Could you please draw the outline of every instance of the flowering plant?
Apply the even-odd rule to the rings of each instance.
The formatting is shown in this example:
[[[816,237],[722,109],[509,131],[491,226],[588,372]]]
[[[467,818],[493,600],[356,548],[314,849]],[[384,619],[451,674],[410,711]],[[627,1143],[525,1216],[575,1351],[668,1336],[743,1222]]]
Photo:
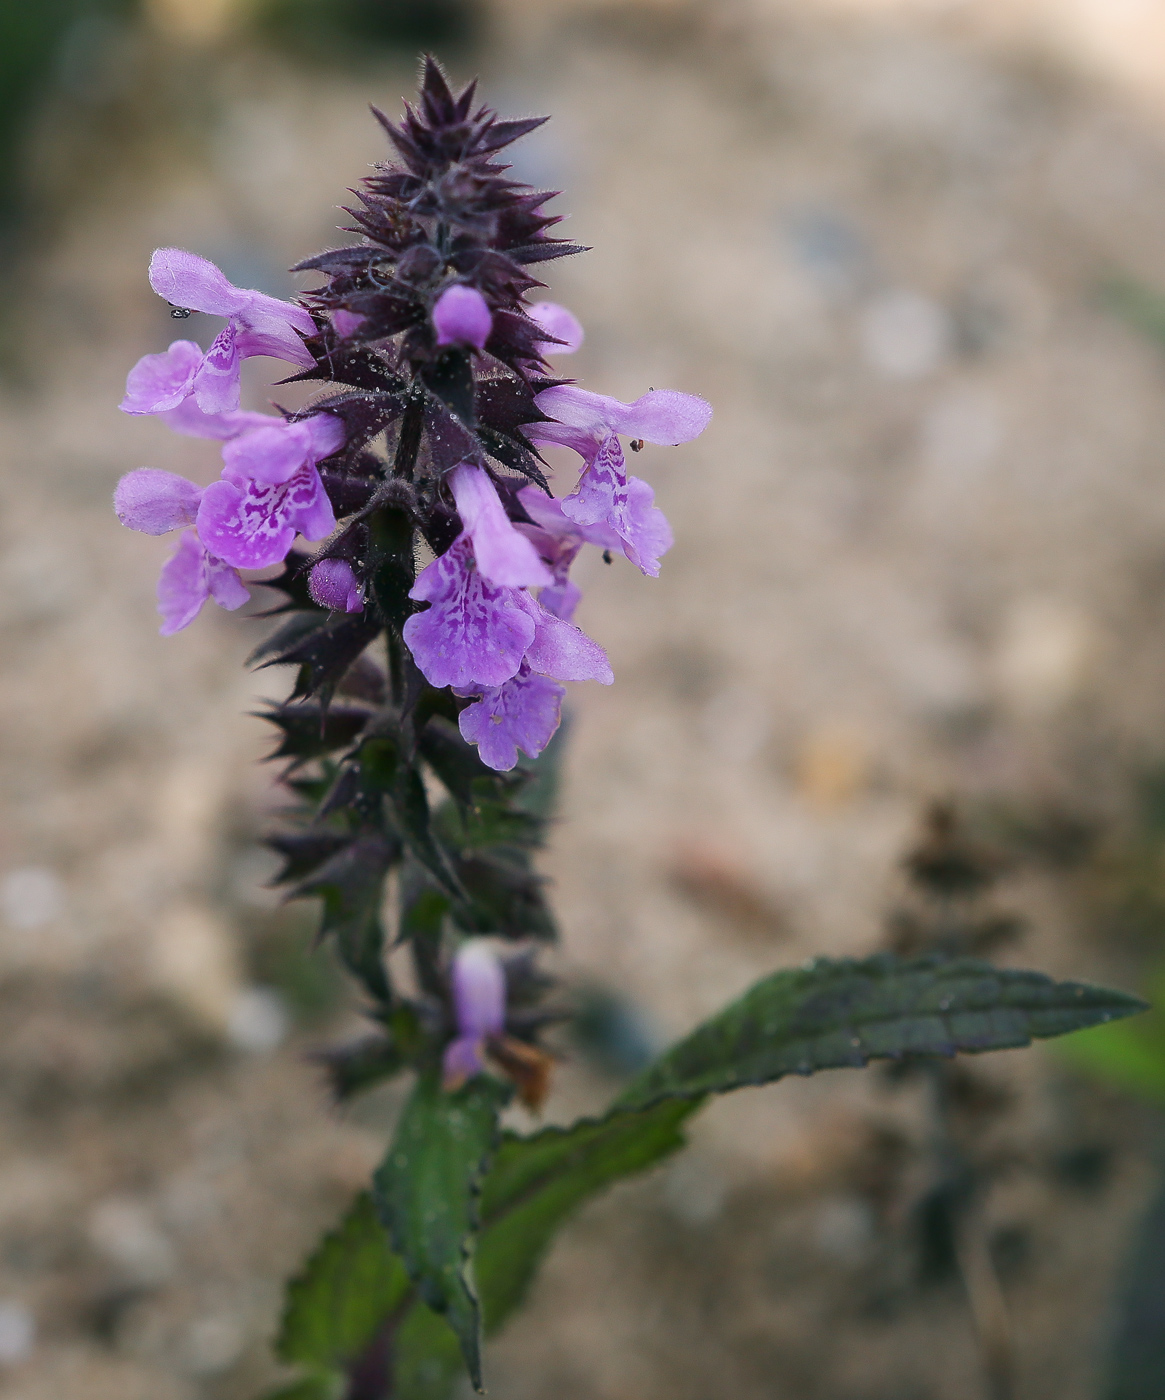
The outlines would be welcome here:
[[[772,974],[641,1072],[602,1116],[524,1136],[503,1130],[498,1119],[513,1094],[537,1111],[547,1094],[553,1061],[541,1035],[561,1015],[534,955],[556,930],[533,859],[546,823],[544,753],[559,724],[565,682],[614,680],[605,651],[573,623],[580,594],[569,568],[588,544],[656,578],[673,535],[646,482],[628,473],[621,445],[686,443],[707,426],[711,408],[691,394],[652,389],[629,405],[581,388],[550,367],[581,344],[583,329],[567,309],[526,296],[541,285],[529,269],[583,250],[551,235],[550,195],[514,182],[496,155],[543,119],[504,121],[475,102],[473,85],[455,95],[432,59],[425,62],[419,101],[398,125],[376,112],[399,159],[366,179],[351,212],[360,241],[300,262],[323,281],[293,304],[235,287],[206,259],[172,248],[153,255],[150,283],[182,319],[197,311],[226,319],[208,351],[181,339],[131,370],[123,410],[162,417],[176,432],[221,442],[222,476],[207,487],[150,467],[128,473],[114,503],[123,524],[150,534],[182,531],[157,587],[164,635],[189,626],[208,599],[235,610],[251,596],[240,571],[280,569],[252,581],[277,592],[279,625],[251,659],[297,669],[292,698],[269,709],[299,808],[295,828],[273,837],[291,894],[322,900],[322,929],[361,988],[374,1034],[325,1055],[339,1098],[409,1070],[416,1080],[374,1182],[290,1286],[278,1354],[302,1372],[283,1400],[445,1396],[462,1365],[481,1388],[481,1339],[518,1305],[559,1223],[589,1195],[680,1147],[683,1121],[713,1092],[883,1058],[1018,1046],[1138,1009],[1131,997],[954,956],[826,962]],[[279,357],[323,392],[299,412],[255,413],[240,408],[240,361],[254,355]],[[552,495],[539,446],[569,447],[582,466],[567,494]],[[408,987],[389,977],[389,946],[404,945],[412,966]]]

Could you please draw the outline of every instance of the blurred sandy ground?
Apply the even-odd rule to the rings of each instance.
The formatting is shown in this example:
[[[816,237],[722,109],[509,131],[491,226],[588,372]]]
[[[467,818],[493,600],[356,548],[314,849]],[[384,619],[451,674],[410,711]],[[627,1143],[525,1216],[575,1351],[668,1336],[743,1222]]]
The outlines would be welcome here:
[[[592,387],[630,399],[652,384],[704,394],[717,416],[697,444],[640,457],[679,540],[658,582],[590,560],[582,624],[610,649],[616,686],[577,688],[564,809],[548,860],[565,929],[564,970],[622,989],[660,1040],[681,1031],[774,965],[874,947],[922,801],[944,793],[1115,805],[1125,773],[1162,753],[1165,371],[1160,351],[1110,314],[1097,289],[1114,271],[1165,288],[1164,22],[1159,5],[1077,3],[542,3],[496,0],[480,51],[450,61],[504,111],[555,114],[517,157],[522,177],[565,189],[570,234],[595,248],[552,283],[589,329],[576,371]],[[334,206],[383,149],[364,102],[393,107],[411,87],[411,57],[356,75],[301,66],[232,41],[228,7],[153,0],[153,35],[125,52],[135,82],[108,150],[69,144],[86,108],[65,101],[37,138],[56,217],[18,300],[31,374],[0,401],[3,477],[0,961],[0,1397],[247,1400],[275,1375],[267,1354],[283,1279],[378,1159],[393,1095],[340,1117],[303,1053],[353,1013],[296,996],[288,942],[307,935],[265,896],[258,838],[276,804],[254,702],[284,682],[241,670],[261,624],[213,612],[175,640],[156,637],[152,585],[169,545],[119,530],[107,502],[120,472],[147,463],[211,479],[214,451],[115,413],[126,367],[179,333],[144,281],[151,248],[175,242],[220,260],[237,281],[289,294],[288,264],[337,238]],[[531,1308],[494,1348],[494,1393],[509,1400],[961,1399],[981,1393],[970,1334],[958,1293],[879,1310],[879,1244],[860,1169],[872,1124],[911,1114],[856,1074],[750,1092],[706,1113],[683,1162],[593,1208],[553,1253]],[[1023,1400],[1087,1400],[1114,1266],[1148,1174],[1139,1131],[1036,1053],[993,1061],[988,1071],[1020,1098],[1020,1150],[1045,1156],[1096,1120],[1125,1139],[1108,1192],[1090,1198],[1022,1182],[991,1204],[999,1223],[1027,1231],[1031,1257],[1007,1287],[1018,1324]],[[1037,925],[1019,957],[1058,974],[1129,980],[1131,964],[1084,935],[1063,892],[1032,876],[1007,892]],[[610,1086],[574,1062],[551,1115],[598,1105]],[[693,871],[764,911],[743,921],[692,895]]]

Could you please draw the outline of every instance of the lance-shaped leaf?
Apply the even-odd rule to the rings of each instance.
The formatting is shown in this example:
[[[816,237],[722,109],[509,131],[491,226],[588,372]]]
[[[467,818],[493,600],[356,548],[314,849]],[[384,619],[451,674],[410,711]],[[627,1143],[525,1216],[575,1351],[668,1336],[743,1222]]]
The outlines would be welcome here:
[[[350,844],[351,836],[332,831],[314,829],[301,832],[279,833],[267,838],[265,843],[284,857],[285,866],[270,883],[274,886],[301,881]]]
[[[335,1101],[342,1102],[395,1076],[407,1068],[409,1062],[403,1046],[392,1036],[376,1035],[343,1045],[323,1049],[314,1053],[311,1058],[325,1069]]]
[[[274,704],[268,710],[255,712],[256,716],[267,720],[283,732],[279,746],[269,755],[269,759],[290,758],[297,764],[352,745],[373,714],[367,707],[350,705],[324,707],[314,702]]]
[[[476,747],[467,743],[457,730],[456,723],[442,714],[425,715],[427,721],[419,731],[418,745],[421,755],[457,802],[470,807],[486,799],[499,800],[503,794],[521,785],[521,779],[489,770],[479,759]],[[431,705],[426,692],[417,708],[418,721],[421,717],[421,704]]]
[[[374,1179],[376,1202],[394,1245],[423,1302],[446,1317],[458,1339],[473,1385],[481,1390],[481,1311],[472,1276],[472,1248],[478,1220],[478,1196],[483,1175],[496,1143],[498,1114],[509,1091],[494,1079],[480,1075],[456,1093],[444,1093],[437,1073],[422,1075],[402,1113],[391,1148]]]
[[[262,666],[297,665],[300,669],[294,694],[307,698],[319,694],[327,702],[345,673],[380,630],[381,622],[369,609],[362,613],[345,616],[318,614],[324,618],[323,622],[274,649],[274,641],[253,653],[252,661],[263,657]],[[293,624],[289,623],[277,636],[281,637]]]
[[[384,881],[389,869],[399,855],[399,848],[392,840],[377,834],[366,834],[355,839],[331,857],[295,889],[294,896],[319,895],[323,900],[320,938],[334,933],[341,957],[345,964],[378,1001],[388,1001],[390,991],[383,960],[384,936],[381,914]]]
[[[281,1360],[322,1371],[345,1371],[355,1363],[382,1330],[387,1319],[410,1299],[411,1285],[402,1261],[392,1250],[369,1193],[361,1193],[339,1226],[326,1236],[308,1260],[300,1274],[288,1285],[287,1299],[276,1349]]]
[[[454,862],[454,867],[469,899],[453,909],[454,921],[467,932],[495,933],[512,938],[530,937],[551,941],[558,937],[557,926],[545,895],[546,880],[533,869],[529,852],[521,849],[500,848],[488,853],[471,853]]]
[[[556,1230],[584,1201],[618,1180],[645,1170],[684,1145],[682,1122],[700,1106],[696,1100],[660,1102],[645,1111],[615,1111],[600,1120],[584,1119],[567,1128],[551,1127],[527,1138],[506,1134],[482,1188],[482,1230],[478,1240],[475,1269],[488,1332],[496,1331],[521,1301]]]
[[[872,1059],[917,1055],[944,1056],[1026,1046],[1034,1039],[1056,1036],[1145,1010],[1145,1003],[1127,994],[1073,982],[1058,983],[1037,972],[998,969],[977,959],[928,957],[906,960],[883,953],[864,960],[817,960],[805,967],[773,973],[672,1048],[632,1082],[617,1102],[640,1108],[665,1097],[696,1097],[831,1068],[863,1066]]]

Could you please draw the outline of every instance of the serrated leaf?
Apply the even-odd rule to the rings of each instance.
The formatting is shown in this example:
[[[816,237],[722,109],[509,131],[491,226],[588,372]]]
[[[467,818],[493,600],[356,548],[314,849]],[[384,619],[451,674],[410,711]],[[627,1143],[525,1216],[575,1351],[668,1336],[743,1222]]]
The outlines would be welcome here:
[[[262,666],[297,665],[300,669],[294,695],[309,698],[317,694],[328,700],[342,677],[381,629],[380,620],[369,609],[362,613],[345,616],[325,614],[323,623],[305,631],[276,651],[265,645],[252,654],[252,660],[263,658]],[[293,623],[288,623],[279,636],[291,628]]]
[[[393,841],[376,834],[366,834],[355,839],[322,864],[308,878],[295,888],[293,897],[318,894],[323,900],[320,937],[335,936],[339,953],[344,963],[378,1001],[388,1001],[391,995],[383,959],[384,933],[381,915],[384,881],[400,851]]]
[[[1026,1046],[1034,1039],[1055,1036],[1145,1010],[1145,1003],[1123,993],[1073,982],[1057,983],[1037,972],[1002,970],[976,959],[929,957],[907,960],[883,953],[864,960],[818,960],[806,967],[773,973],[672,1048],[630,1084],[617,1103],[642,1107],[664,1097],[700,1096],[773,1081],[790,1073],[807,1074],[830,1068],[862,1067],[872,1059],[919,1055],[944,1056]]]
[[[457,1338],[446,1320],[422,1303],[417,1303],[403,1320],[395,1336],[392,1400],[446,1400],[464,1371],[464,1362]]]
[[[314,1054],[313,1058],[326,1069],[333,1095],[338,1102],[342,1102],[395,1076],[408,1067],[409,1061],[401,1044],[392,1036],[376,1035],[355,1042],[326,1049]]]
[[[253,666],[269,657],[277,657],[283,653],[296,647],[324,626],[329,615],[321,609],[294,610],[284,623],[279,626],[272,634],[254,648],[245,661],[248,666]],[[284,612],[288,609],[279,609],[278,612]],[[275,661],[267,664],[279,664]]]
[[[301,832],[278,833],[266,839],[266,844],[284,857],[285,866],[270,883],[273,887],[303,880],[351,842],[351,835],[323,830],[314,829]]]
[[[481,1075],[455,1093],[444,1093],[437,1073],[421,1075],[398,1123],[393,1142],[374,1179],[375,1203],[422,1301],[445,1316],[456,1335],[473,1385],[481,1390],[480,1308],[472,1276],[471,1257],[478,1216],[477,1199],[482,1177],[497,1140],[499,1111],[509,1094],[505,1085]]]
[[[313,702],[274,704],[267,710],[254,713],[283,731],[279,747],[269,755],[269,759],[292,758],[297,764],[351,745],[367,724],[373,712],[364,706],[338,705],[326,708]]]
[[[452,910],[455,922],[467,932],[495,933],[512,938],[532,937],[553,942],[558,936],[557,926],[545,895],[546,879],[533,869],[529,853],[519,849],[496,849],[486,854],[475,853],[455,861],[455,870],[469,900]]]
[[[512,778],[489,770],[478,757],[477,749],[462,738],[454,722],[441,715],[430,715],[419,733],[418,748],[423,758],[455,800],[464,805],[470,805],[484,798],[497,800],[503,793],[521,785]]]
[[[404,1265],[392,1250],[369,1193],[361,1193],[339,1226],[325,1237],[287,1291],[287,1300],[276,1348],[280,1360],[322,1370],[343,1371],[357,1359],[383,1328],[386,1319],[406,1301],[411,1287]]]
[[[440,887],[457,899],[464,899],[464,891],[431,828],[428,801],[422,777],[414,767],[402,767],[391,794],[394,815],[401,833],[413,855]]]
[[[615,1111],[600,1120],[583,1120],[566,1129],[553,1127],[526,1138],[507,1134],[485,1179],[481,1196],[482,1228],[478,1241],[475,1268],[488,1333],[497,1330],[521,1301],[556,1230],[581,1203],[621,1178],[646,1170],[684,1144],[681,1123],[700,1106],[697,1101],[665,1101],[643,1111]]]

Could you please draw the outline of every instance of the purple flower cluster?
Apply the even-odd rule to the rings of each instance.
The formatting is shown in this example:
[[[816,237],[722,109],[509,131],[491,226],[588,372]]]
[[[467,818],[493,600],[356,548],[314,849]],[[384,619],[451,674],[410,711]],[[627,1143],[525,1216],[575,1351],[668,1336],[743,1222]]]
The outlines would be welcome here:
[[[208,598],[231,610],[250,598],[238,569],[261,569],[284,560],[298,534],[321,541],[335,529],[335,515],[316,466],[344,446],[344,422],[325,412],[295,420],[239,410],[241,360],[254,355],[276,356],[300,366],[313,362],[302,338],[316,329],[309,313],[259,292],[236,289],[209,261],[177,249],[157,250],[150,265],[150,285],[176,307],[227,316],[229,322],[205,354],[192,341],[176,340],[164,353],[144,356],[130,372],[122,410],[133,415],[157,415],[179,434],[222,441],[222,478],[205,488],[169,472],[144,467],[122,477],[115,494],[115,513],[127,527],[156,536],[187,527],[158,581],[158,604],[164,636],[175,633],[192,622]]]
[[[380,625],[399,639],[429,686],[456,694],[460,732],[489,767],[502,772],[541,752],[558,726],[565,681],[613,681],[606,654],[573,623],[580,594],[568,571],[585,544],[621,554],[652,578],[674,537],[648,483],[628,473],[620,440],[678,445],[701,433],[712,413],[705,401],[673,390],[652,390],[629,405],[550,376],[548,357],[575,351],[584,331],[570,311],[549,301],[527,303],[531,265],[582,250],[547,234],[557,218],[542,211],[550,196],[509,180],[495,153],[540,123],[538,118],[506,123],[473,103],[473,86],[454,97],[435,63],[426,62],[420,105],[398,126],[377,114],[402,159],[365,180],[352,215],[363,242],[318,254],[298,266],[327,280],[296,305],[235,287],[209,261],[178,249],[158,250],[150,265],[151,286],[181,314],[197,310],[226,320],[207,352],[185,339],[139,361],[129,375],[124,411],[159,416],[177,432],[222,442],[221,478],[205,487],[153,468],[130,472],[117,488],[115,506],[122,523],[150,534],[185,530],[158,582],[165,635],[187,626],[208,598],[235,609],[249,597],[238,570],[264,570],[285,560],[297,537],[326,542],[311,561],[307,603],[329,614],[309,659],[332,686]],[[240,410],[240,361],[256,354],[283,359],[295,368],[289,379],[337,385],[301,412],[278,417]],[[566,446],[582,459],[578,479],[558,499],[550,492],[539,447]],[[398,548],[399,598],[386,600],[381,543],[391,515],[413,541]],[[304,664],[294,640],[274,659]],[[418,545],[434,557],[415,575],[413,553]],[[389,446],[388,460],[370,448],[382,432]]]

